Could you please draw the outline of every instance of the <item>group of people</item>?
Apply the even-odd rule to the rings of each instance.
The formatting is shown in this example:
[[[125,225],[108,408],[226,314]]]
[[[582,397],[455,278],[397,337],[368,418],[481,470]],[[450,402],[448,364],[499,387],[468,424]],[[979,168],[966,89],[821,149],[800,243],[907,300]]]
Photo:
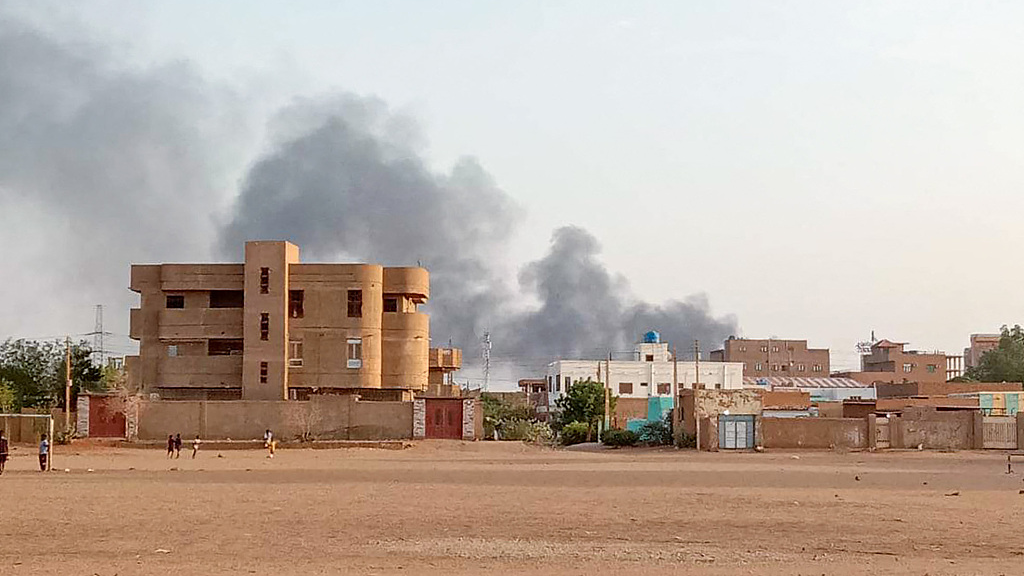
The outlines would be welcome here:
[[[167,446],[167,458],[179,458],[183,443],[180,432],[177,435],[168,435]],[[199,435],[196,436],[192,443],[192,459],[196,458],[201,442]]]
[[[50,445],[46,434],[42,434],[38,452],[40,471],[46,471],[48,462],[49,452]],[[0,475],[2,475],[10,454],[9,440],[4,435],[3,430],[0,430]]]

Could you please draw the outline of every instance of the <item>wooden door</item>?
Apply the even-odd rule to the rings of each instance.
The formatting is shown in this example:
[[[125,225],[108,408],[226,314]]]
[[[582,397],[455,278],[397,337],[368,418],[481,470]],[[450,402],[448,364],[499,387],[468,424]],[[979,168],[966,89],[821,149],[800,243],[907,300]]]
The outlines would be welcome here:
[[[425,401],[426,416],[425,429],[426,438],[441,439],[462,439],[462,399],[443,399],[431,398]]]

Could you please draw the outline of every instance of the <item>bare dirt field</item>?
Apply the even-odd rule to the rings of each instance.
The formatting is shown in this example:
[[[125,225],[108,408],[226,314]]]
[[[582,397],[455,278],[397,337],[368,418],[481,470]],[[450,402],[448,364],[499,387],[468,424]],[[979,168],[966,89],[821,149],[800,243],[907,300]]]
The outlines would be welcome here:
[[[0,480],[0,574],[130,575],[285,574],[505,574],[758,574],[950,574],[1024,574],[1024,475],[1005,473],[1005,456],[998,453],[718,453],[636,450],[588,452],[543,449],[511,443],[422,442],[407,450],[281,450],[273,461],[258,451],[204,451],[197,460],[166,461],[163,451],[76,446],[60,448],[53,473],[35,473],[32,447],[21,447]]]

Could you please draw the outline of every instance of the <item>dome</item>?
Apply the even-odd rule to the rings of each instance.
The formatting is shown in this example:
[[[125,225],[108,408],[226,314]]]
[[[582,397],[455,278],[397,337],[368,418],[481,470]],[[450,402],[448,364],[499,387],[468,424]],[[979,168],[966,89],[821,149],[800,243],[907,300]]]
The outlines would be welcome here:
[[[643,340],[642,338],[643,343],[660,343],[660,334],[656,331],[647,331],[643,336]]]

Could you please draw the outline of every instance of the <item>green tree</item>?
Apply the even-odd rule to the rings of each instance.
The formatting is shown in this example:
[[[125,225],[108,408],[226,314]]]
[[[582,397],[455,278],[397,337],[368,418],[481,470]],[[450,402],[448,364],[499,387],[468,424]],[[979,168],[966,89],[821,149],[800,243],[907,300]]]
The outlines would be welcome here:
[[[985,382],[1024,382],[1024,331],[1019,324],[1009,328],[1004,325],[1001,329],[1001,335],[1000,342],[997,348],[986,352],[982,355],[977,366],[968,369],[965,376],[971,380]]]
[[[556,401],[556,407],[559,411],[559,425],[564,426],[574,422],[581,422],[588,425],[588,441],[596,429],[597,423],[603,420],[605,413],[604,409],[605,389],[602,383],[588,378],[584,380],[580,380],[570,385],[565,394]],[[614,395],[609,400],[611,410],[614,411],[616,399]]]
[[[65,342],[52,341],[8,340],[0,344],[0,378],[10,382],[14,392],[14,409],[63,407],[66,372]],[[73,401],[79,390],[102,391],[101,381],[102,372],[91,360],[91,348],[83,341],[72,345],[71,356],[73,387]]]
[[[12,413],[15,409],[15,396],[14,385],[10,381],[0,378],[0,413]]]

